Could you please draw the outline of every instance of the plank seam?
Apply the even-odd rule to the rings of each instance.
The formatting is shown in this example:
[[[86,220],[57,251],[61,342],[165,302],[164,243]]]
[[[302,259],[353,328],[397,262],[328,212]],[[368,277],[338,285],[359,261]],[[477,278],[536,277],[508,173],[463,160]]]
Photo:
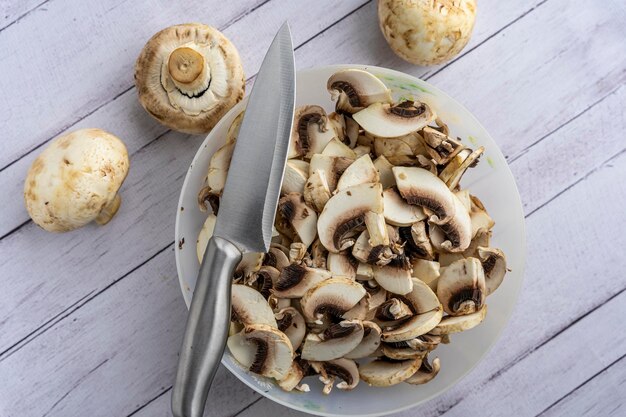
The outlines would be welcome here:
[[[8,24],[0,29],[0,33],[6,29],[12,26],[17,23],[30,14],[38,9],[42,6],[50,1],[51,0],[44,0],[44,1],[38,4],[13,20],[13,21]]]
[[[166,389],[155,396],[126,416],[127,417],[131,417],[158,399],[165,394],[169,392],[172,388],[172,386],[171,386]]]

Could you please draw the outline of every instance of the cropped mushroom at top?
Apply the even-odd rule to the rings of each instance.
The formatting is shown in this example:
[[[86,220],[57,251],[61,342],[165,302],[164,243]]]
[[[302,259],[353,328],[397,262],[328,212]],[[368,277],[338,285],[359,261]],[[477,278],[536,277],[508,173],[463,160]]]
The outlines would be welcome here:
[[[206,25],[194,23],[171,26],[157,33],[146,43],[135,64],[135,80],[140,102],[147,112],[160,122],[172,129],[188,133],[197,134],[208,132],[228,110],[244,97],[245,79],[238,52],[232,43],[218,30]]]
[[[64,232],[73,230],[94,221],[102,225],[107,223],[116,213],[122,200],[117,193],[126,177],[129,167],[129,160],[126,148],[122,141],[114,135],[99,129],[82,129],[59,137],[52,141],[33,162],[26,177],[24,188],[25,205],[32,220],[45,230],[55,232]]]

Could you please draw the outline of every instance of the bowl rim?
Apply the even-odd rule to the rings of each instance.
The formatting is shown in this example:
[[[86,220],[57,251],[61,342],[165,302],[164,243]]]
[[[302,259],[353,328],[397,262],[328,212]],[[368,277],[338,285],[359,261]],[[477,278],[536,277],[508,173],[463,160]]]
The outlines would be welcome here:
[[[358,64],[339,64],[335,65],[326,65],[297,70],[296,77],[326,70],[337,71],[343,69],[353,68],[384,73],[418,81],[427,85],[435,93],[458,104],[477,125],[481,127],[488,137],[496,146],[488,151],[498,154],[505,163],[503,167],[505,174],[509,176],[513,185],[513,189],[516,199],[510,203],[518,210],[521,221],[521,236],[517,237],[521,240],[522,252],[516,254],[520,262],[519,278],[514,289],[515,298],[511,309],[501,316],[504,320],[504,325],[496,331],[491,341],[473,364],[446,387],[439,391],[423,397],[417,402],[380,412],[361,414],[360,417],[377,417],[408,410],[440,396],[459,383],[483,361],[485,357],[499,340],[517,306],[525,276],[526,262],[527,258],[526,225],[521,197],[513,174],[505,157],[497,143],[491,135],[469,109],[460,102],[432,84],[415,76],[396,70],[379,66]],[[190,170],[202,153],[215,132],[219,131],[221,127],[233,113],[240,112],[247,102],[249,96],[246,97],[230,109],[207,135],[200,145],[187,171],[181,190],[176,211],[175,230],[175,243],[179,238],[181,212],[178,208],[183,206],[185,191],[189,187]],[[229,363],[223,354],[221,364],[240,381],[267,399],[294,410],[309,414],[330,417],[342,417],[347,414],[331,413],[308,408],[273,397],[260,386],[242,378],[235,366]],[[175,259],[179,284],[187,309],[191,300],[186,293],[179,251],[175,251]]]

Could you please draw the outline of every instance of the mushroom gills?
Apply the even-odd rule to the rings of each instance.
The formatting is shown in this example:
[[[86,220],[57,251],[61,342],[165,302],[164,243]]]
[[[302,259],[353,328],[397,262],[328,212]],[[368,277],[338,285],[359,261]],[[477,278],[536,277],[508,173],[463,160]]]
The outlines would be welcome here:
[[[354,113],[371,104],[380,102],[387,103],[391,103],[392,101],[390,90],[376,77],[369,72],[357,69],[347,69],[338,71],[331,76],[327,83],[327,89],[331,93],[332,99],[337,101],[336,108],[338,112]]]
[[[277,298],[299,298],[304,296],[306,292],[320,283],[331,278],[331,273],[324,269],[316,268],[312,268],[297,264],[291,264],[282,270],[277,280],[274,285],[272,292]]]
[[[288,156],[288,158],[294,158],[302,156],[309,159],[315,154],[321,153],[327,144],[335,138],[336,133],[330,122],[326,113],[322,107],[314,105],[300,106],[295,110],[294,119],[291,136],[291,141]]]
[[[304,198],[301,193],[289,193],[280,199],[278,205],[278,212],[282,219],[283,219],[291,225],[302,242],[308,247],[314,241],[317,234],[317,226],[318,216],[314,209],[306,205]]]
[[[393,106],[387,103],[375,103],[358,112],[353,115],[354,120],[366,131],[375,136],[389,138],[402,136],[419,130],[426,126],[435,119],[435,115],[427,104],[413,101],[405,101]]]
[[[301,358],[306,360],[317,361],[326,361],[340,358],[351,351],[358,346],[363,338],[364,333],[363,326],[360,320],[354,320],[350,321],[343,321],[330,326],[322,334],[309,333],[306,337],[302,349]]]
[[[358,282],[342,277],[336,277],[321,282],[306,292],[300,301],[301,309],[306,321],[310,323],[319,322],[327,314],[334,317],[339,317],[352,308],[366,295],[366,290]]]
[[[439,278],[437,288],[437,295],[446,313],[455,316],[469,314],[473,313],[481,309],[484,304],[486,295],[486,286],[483,268],[480,260],[471,257],[456,261],[443,269]]]
[[[409,204],[402,198],[396,189],[392,188],[388,188],[383,192],[384,208],[384,216],[387,223],[396,226],[409,226],[419,221],[426,219],[424,212],[421,207]]]

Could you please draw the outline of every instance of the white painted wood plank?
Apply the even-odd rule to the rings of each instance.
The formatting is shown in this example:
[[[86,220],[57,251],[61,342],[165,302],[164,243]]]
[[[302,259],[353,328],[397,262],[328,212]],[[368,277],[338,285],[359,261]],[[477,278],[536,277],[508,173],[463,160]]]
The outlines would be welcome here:
[[[3,75],[0,79],[0,90],[8,97],[19,97],[19,100],[7,100],[0,102],[0,119],[6,126],[5,136],[21,139],[0,142],[0,167],[4,166],[47,139],[66,129],[80,119],[133,86],[133,65],[144,43],[157,31],[177,21],[202,21],[217,27],[228,26],[223,30],[239,50],[246,74],[251,75],[257,71],[261,59],[278,27],[287,18],[294,23],[294,37],[307,39],[326,27],[329,19],[340,17],[362,4],[366,0],[350,0],[339,3],[326,1],[313,8],[306,15],[300,14],[304,1],[275,0],[262,5],[253,13],[241,18],[242,14],[264,2],[260,0],[248,0],[244,2],[190,1],[180,4],[165,0],[154,2],[129,2],[122,0],[103,2],[95,0],[75,1],[65,2],[52,2],[45,17],[39,14],[28,15],[20,25],[14,25],[0,33],[0,59]],[[36,49],[22,48],[24,44],[38,45]],[[66,24],[71,17],[73,25]]]
[[[195,151],[197,143],[178,135],[176,139],[163,138],[159,144],[146,148],[143,155],[135,158],[129,179],[123,190],[124,202],[120,215],[104,229],[97,230],[93,227],[69,235],[57,236],[44,236],[31,225],[0,243],[0,248],[8,257],[0,266],[7,277],[20,276],[43,277],[55,276],[55,280],[19,280],[9,288],[3,296],[6,300],[0,308],[0,316],[8,333],[12,335],[14,339],[0,344],[0,351],[5,349],[46,321],[89,293],[105,286],[110,282],[135,266],[168,243],[172,235],[171,219],[180,184],[186,165]],[[65,247],[68,255],[59,259],[58,254],[48,250],[47,247]],[[116,264],[116,270],[102,270],[107,265]],[[534,13],[548,13],[552,10],[540,8]],[[33,260],[28,251],[42,254]],[[307,56],[306,52],[298,50],[298,58]],[[86,276],[77,284],[75,276]],[[47,294],[51,291],[57,296],[52,299]],[[98,241],[98,246],[93,247],[92,240]],[[145,212],[145,206],[152,208]],[[526,17],[519,24],[526,22]],[[520,118],[519,123],[526,121]]]
[[[126,416],[170,386],[174,378],[178,352],[186,318],[186,309],[180,293],[174,262],[173,245],[143,267],[115,285],[39,337],[36,342],[29,344],[0,361],[0,414],[4,416]],[[244,408],[247,401],[252,401],[259,396],[240,383],[224,367],[217,374],[209,399],[212,409],[218,409],[224,415],[231,415]]]
[[[616,417],[624,415],[626,407],[626,358],[623,358],[576,390],[540,415],[542,417],[570,416],[585,417],[593,417],[597,416],[610,417]]]
[[[182,181],[191,160],[203,137],[170,133],[133,156],[129,175],[122,189],[123,204],[115,219],[103,229],[92,226],[64,235],[52,235],[42,232],[32,223],[0,242],[0,251],[7,256],[0,260],[0,271],[5,271],[6,278],[18,276],[39,277],[35,280],[18,280],[7,293],[0,295],[7,302],[0,305],[0,322],[13,340],[0,340],[0,353],[43,323],[92,291],[102,288],[136,266],[173,240],[173,219]],[[129,149],[136,150],[146,143],[144,132],[155,134],[164,129],[144,115],[134,97],[125,96],[121,107],[106,107],[81,122],[81,126],[106,125],[115,133],[128,132],[130,136]],[[287,18],[301,29],[294,33],[294,43],[300,44],[343,16],[328,13],[331,1],[320,2],[321,11],[314,25],[306,25],[308,17],[290,2],[276,0],[264,5],[272,14],[272,23],[277,27]],[[28,166],[20,162],[6,170],[22,169],[12,179],[24,178]],[[246,28],[254,26],[255,16],[249,15],[234,24]],[[356,2],[342,2],[342,8],[336,7],[333,13],[348,11]],[[20,196],[22,184],[16,183],[7,192]],[[12,206],[9,212],[26,214],[23,208]],[[257,66],[265,51],[260,49],[255,53]],[[12,203],[22,205],[21,196]],[[64,248],[61,253],[48,248]],[[42,254],[33,261],[32,253]],[[56,296],[52,301],[48,292],[53,292]],[[78,284],[74,278],[85,276]],[[23,308],[26,316],[16,311]],[[31,302],[35,304],[29,308],[24,305]],[[123,109],[132,109],[127,116]],[[265,24],[271,24],[268,15]],[[12,228],[21,223],[12,223]],[[265,41],[270,42],[272,34]]]
[[[0,0],[0,31],[9,25],[17,23],[18,20],[24,17],[27,13],[45,12],[46,8],[44,6],[47,0]]]
[[[101,377],[85,378],[76,393],[64,399],[60,415],[70,415],[83,393],[100,392],[99,398],[119,398],[119,407],[126,412],[127,398],[151,399],[171,383],[175,365],[174,353],[178,350],[184,317],[184,308],[179,292],[171,249],[168,248],[143,267],[114,285],[49,330],[0,361],[0,374],[19,374],[20,378],[12,378],[7,397],[11,399],[14,392],[28,398],[41,395],[42,399],[27,407],[49,406],[61,397],[87,372],[108,359],[97,371],[106,373]],[[626,154],[591,175],[530,217],[528,221],[530,260],[522,300],[503,338],[479,367],[463,382],[439,399],[427,403],[420,409],[432,417],[473,391],[501,369],[526,355],[540,341],[549,338],[576,318],[626,285],[626,277],[619,275],[621,254],[619,248],[626,244],[626,239],[614,225],[614,220],[619,214],[619,204],[626,203],[626,189],[614,193],[618,204],[607,208],[602,214],[582,223],[569,235],[559,235],[559,231],[597,209],[594,198],[614,188],[609,179],[626,175]],[[218,397],[238,398],[235,404],[241,409],[258,397],[224,372],[223,390]],[[287,410],[263,400],[250,408],[250,412],[262,416],[287,415]],[[606,238],[614,244],[602,253],[589,250]],[[586,262],[573,270],[569,261],[579,253],[585,253]],[[124,384],[101,385],[105,376],[110,380],[124,379]],[[28,406],[10,402],[16,411]],[[563,209],[575,204],[578,209],[568,212]],[[568,291],[563,292],[563,279],[567,279]],[[55,381],[54,387],[45,385],[52,377]],[[566,343],[562,349],[573,349],[574,344]],[[117,415],[114,409],[108,408],[109,415]],[[229,390],[240,390],[235,397]],[[156,405],[168,404],[163,398]],[[536,366],[536,361],[528,361],[529,366]],[[554,258],[555,250],[563,258]],[[0,384],[0,393],[6,390]]]

